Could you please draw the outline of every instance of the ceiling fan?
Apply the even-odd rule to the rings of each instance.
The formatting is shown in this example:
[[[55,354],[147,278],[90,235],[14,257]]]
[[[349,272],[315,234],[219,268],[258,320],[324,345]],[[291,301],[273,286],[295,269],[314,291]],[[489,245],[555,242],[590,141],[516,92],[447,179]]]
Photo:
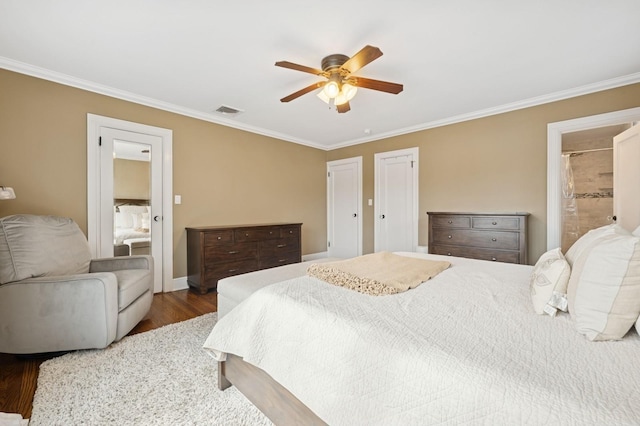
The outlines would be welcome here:
[[[338,113],[347,113],[350,109],[349,101],[355,96],[358,87],[397,94],[403,90],[403,85],[384,81],[370,79],[352,75],[358,70],[383,55],[379,48],[367,45],[350,58],[342,54],[332,54],[322,59],[321,64],[322,69],[318,69],[285,61],[276,62],[275,65],[324,77],[328,80],[314,83],[281,99],[281,102],[288,102],[317,89],[322,88],[324,89],[317,95],[326,102],[335,105]]]

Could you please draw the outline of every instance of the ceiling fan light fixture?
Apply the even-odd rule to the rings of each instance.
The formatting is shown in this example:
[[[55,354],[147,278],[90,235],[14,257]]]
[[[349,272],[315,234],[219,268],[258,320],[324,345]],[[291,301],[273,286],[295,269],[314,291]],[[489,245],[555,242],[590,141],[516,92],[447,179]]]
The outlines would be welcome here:
[[[339,84],[336,80],[332,79],[326,83],[323,89],[324,94],[329,98],[332,99],[336,97],[340,92],[340,88]]]
[[[357,91],[357,87],[352,85],[348,83],[346,83],[342,85],[342,92],[347,101],[350,101],[356,95]]]

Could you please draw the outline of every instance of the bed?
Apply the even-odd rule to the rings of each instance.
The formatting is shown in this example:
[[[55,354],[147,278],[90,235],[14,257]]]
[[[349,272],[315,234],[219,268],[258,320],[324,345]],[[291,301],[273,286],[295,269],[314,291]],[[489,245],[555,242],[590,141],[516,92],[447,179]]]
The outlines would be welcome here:
[[[404,256],[451,261],[451,267],[414,289],[398,294],[376,297],[335,286],[306,275],[261,288],[218,321],[204,345],[219,362],[219,387],[235,385],[277,424],[329,424],[333,425],[384,424],[638,424],[640,420],[640,337],[634,327],[619,341],[593,342],[578,333],[570,315],[539,315],[532,309],[530,290],[532,266],[412,253],[400,253]]]
[[[136,199],[116,199],[114,205],[114,247],[121,247],[126,246],[128,255],[149,254],[150,234],[150,208],[148,200]]]

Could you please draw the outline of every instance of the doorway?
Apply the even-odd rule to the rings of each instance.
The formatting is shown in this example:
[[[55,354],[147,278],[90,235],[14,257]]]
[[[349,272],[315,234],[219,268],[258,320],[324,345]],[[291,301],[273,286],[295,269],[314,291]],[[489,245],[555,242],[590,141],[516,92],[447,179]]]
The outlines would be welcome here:
[[[640,121],[640,107],[597,115],[548,124],[547,157],[547,249],[550,250],[562,246],[562,169],[563,165],[562,154],[562,141],[563,135],[574,132],[626,124]]]
[[[88,170],[88,238],[93,257],[109,257],[117,255],[151,254],[154,258],[154,292],[173,291],[172,196],[172,131],[165,129],[89,114],[87,139]],[[126,168],[130,174],[133,169],[143,169],[143,165],[124,164],[118,156],[130,157],[134,155],[148,158],[148,187],[127,183],[125,192],[116,184],[124,176],[118,176]],[[139,178],[144,172],[138,172]]]
[[[562,180],[563,187],[562,194],[561,248],[564,253],[583,235],[591,230],[614,222],[613,160],[613,141],[614,137],[629,128],[631,124],[622,124],[566,133],[562,135],[562,155],[563,159]]]
[[[374,248],[375,252],[384,251],[416,251],[418,239],[418,147],[374,154],[374,190],[376,195],[375,212]]]

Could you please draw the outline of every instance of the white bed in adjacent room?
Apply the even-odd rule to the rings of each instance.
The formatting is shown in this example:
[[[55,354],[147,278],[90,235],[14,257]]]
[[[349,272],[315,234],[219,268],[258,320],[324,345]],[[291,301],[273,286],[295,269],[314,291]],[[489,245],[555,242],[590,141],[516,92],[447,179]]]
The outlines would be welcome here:
[[[533,310],[530,293],[531,266],[411,253],[403,255],[450,261],[453,266],[414,289],[394,295],[372,296],[328,284],[320,280],[306,276],[271,285],[257,291],[218,322],[204,345],[223,361],[227,354],[234,354],[267,373],[325,422],[332,425],[411,424],[638,424],[640,420],[640,337],[633,328],[621,341],[591,342],[577,332],[571,318],[564,313],[555,317],[537,315]]]

